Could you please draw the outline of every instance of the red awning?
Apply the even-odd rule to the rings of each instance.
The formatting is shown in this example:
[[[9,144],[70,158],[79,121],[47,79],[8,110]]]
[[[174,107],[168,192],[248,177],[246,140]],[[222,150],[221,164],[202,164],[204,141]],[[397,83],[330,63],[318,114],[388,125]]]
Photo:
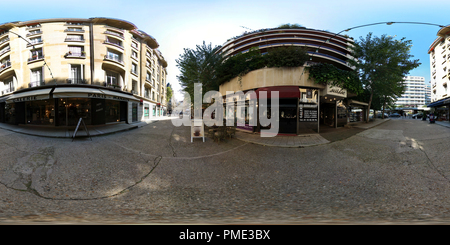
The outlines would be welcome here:
[[[258,98],[271,98],[271,92],[274,91],[278,91],[279,93],[279,98],[300,98],[300,94],[299,87],[297,86],[272,86],[274,87],[270,87],[260,88],[256,90],[256,95],[257,93]],[[265,91],[267,92],[267,96],[261,96],[260,93],[261,91]]]

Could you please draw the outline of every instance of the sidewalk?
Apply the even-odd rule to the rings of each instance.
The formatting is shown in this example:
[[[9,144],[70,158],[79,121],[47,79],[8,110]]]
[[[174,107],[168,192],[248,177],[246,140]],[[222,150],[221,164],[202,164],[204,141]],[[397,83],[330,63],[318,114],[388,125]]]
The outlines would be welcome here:
[[[450,122],[448,121],[435,121],[435,125],[436,124],[446,127],[450,128]],[[429,123],[428,120],[427,122]]]
[[[326,144],[331,142],[331,141],[322,136],[320,131],[316,134],[309,134],[293,136],[288,136],[278,135],[274,137],[261,137],[259,133],[252,133],[241,131],[236,131],[236,138],[243,141],[266,146],[286,147],[295,148],[299,148],[318,145]],[[342,131],[347,131],[353,128],[368,129],[390,120],[391,119],[378,119],[368,123],[364,122],[350,123],[348,127],[335,129],[336,128],[330,128],[326,130],[327,136],[334,133],[338,134],[342,134]]]
[[[72,138],[76,127],[75,126],[69,127],[38,126],[34,125],[13,125],[4,123],[0,123],[0,129],[3,129],[18,133],[30,135],[43,137],[62,138]],[[139,122],[128,124],[123,122],[103,125],[86,125],[90,137],[110,134],[129,130],[141,127],[156,121],[170,119],[168,116],[164,116],[158,118],[150,119]],[[80,125],[76,134],[76,138],[81,137],[86,137],[88,136],[85,129],[83,125]]]

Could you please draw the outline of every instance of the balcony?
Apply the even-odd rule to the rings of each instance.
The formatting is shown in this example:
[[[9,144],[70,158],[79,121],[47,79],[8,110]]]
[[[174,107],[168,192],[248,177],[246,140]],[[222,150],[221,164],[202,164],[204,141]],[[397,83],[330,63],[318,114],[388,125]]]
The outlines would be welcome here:
[[[29,47],[37,45],[43,44],[43,40],[37,40],[39,41],[30,42],[32,43],[27,43],[27,47]]]
[[[6,42],[10,41],[9,37],[7,37],[0,40],[0,45]]]
[[[116,32],[112,31],[108,31],[108,30],[103,33],[105,34],[113,35],[115,36],[123,39],[124,37],[125,36],[121,33]]]
[[[69,28],[71,27],[67,28],[67,29],[63,31],[66,32],[71,32],[84,33],[85,31],[81,28]]]
[[[42,34],[43,32],[39,30],[35,30],[37,31],[31,31],[25,35],[28,37],[30,36]]]
[[[30,59],[29,57],[28,62],[32,62],[36,61],[43,60],[45,56],[41,54],[37,55],[33,55]]]
[[[8,47],[0,51],[0,56],[2,56],[2,55],[11,51],[10,47]]]
[[[105,40],[104,43],[105,44],[111,45],[115,47],[119,48],[123,50],[124,48],[121,42],[116,42],[108,40]]]
[[[66,58],[80,58],[84,59],[86,57],[86,53],[83,51],[79,52],[81,53],[75,53],[70,51],[68,52],[63,56]]]
[[[74,78],[68,78],[70,79],[66,79],[66,83],[69,84],[87,84],[87,83],[86,79]]]
[[[30,82],[29,84],[29,88],[33,87],[44,86],[45,84],[45,82],[43,81],[33,81],[35,82]]]
[[[121,65],[125,65],[124,64],[123,60],[119,57],[115,55],[105,55],[104,58],[104,60],[109,61],[110,61],[121,64]]]
[[[4,95],[15,91],[15,88],[14,87],[10,87],[2,91],[2,95]]]
[[[11,67],[11,63],[10,61],[6,61],[6,62],[1,64],[0,67],[0,73],[4,70],[5,70]]]
[[[104,82],[104,86],[108,88],[112,88],[117,90],[121,90],[121,86],[117,84],[107,83],[109,82]]]
[[[66,37],[65,40],[65,42],[85,42],[85,39],[82,37]]]

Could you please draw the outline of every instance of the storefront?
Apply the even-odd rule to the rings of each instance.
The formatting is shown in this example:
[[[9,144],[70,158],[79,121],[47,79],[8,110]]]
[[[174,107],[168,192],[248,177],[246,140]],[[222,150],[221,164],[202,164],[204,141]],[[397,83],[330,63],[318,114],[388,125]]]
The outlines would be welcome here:
[[[436,120],[443,121],[449,121],[450,119],[449,115],[450,111],[449,109],[450,107],[450,98],[446,98],[438,101],[436,101],[428,105],[428,107],[432,108],[430,112],[431,113],[433,113],[436,118]]]
[[[331,127],[337,128],[345,125],[348,121],[347,114],[348,110],[348,106],[343,102],[347,97],[347,90],[336,86],[328,85],[321,91],[320,104],[320,124]]]
[[[138,100],[129,94],[95,88],[83,87],[54,87],[52,88],[36,89],[11,95],[5,101],[4,110],[1,117],[5,123],[16,124],[59,126],[75,126],[81,117],[86,125],[96,125],[121,122],[131,122],[133,117],[133,107],[136,111],[136,107],[129,103],[137,104]],[[130,119],[127,118],[130,114]]]

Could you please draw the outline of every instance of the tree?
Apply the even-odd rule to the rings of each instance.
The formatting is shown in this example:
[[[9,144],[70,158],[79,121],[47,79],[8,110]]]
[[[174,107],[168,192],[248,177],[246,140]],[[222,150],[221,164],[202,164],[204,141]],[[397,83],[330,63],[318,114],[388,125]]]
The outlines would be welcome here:
[[[169,102],[169,101],[172,97],[173,95],[173,91],[171,86],[169,85],[168,84],[167,89],[166,101]]]
[[[219,85],[217,79],[215,68],[222,62],[222,56],[218,53],[216,53],[220,46],[215,46],[213,49],[212,44],[206,45],[204,41],[202,45],[196,45],[196,49],[184,49],[184,53],[180,55],[179,59],[175,60],[180,71],[180,75],[177,76],[183,91],[187,92],[194,99],[194,83],[202,83],[202,96],[208,91],[219,91]]]
[[[352,49],[353,56],[356,60],[349,60],[350,64],[356,67],[363,87],[369,95],[368,106],[370,110],[374,97],[383,98],[395,97],[403,92],[403,78],[413,69],[420,65],[419,60],[410,60],[414,55],[410,55],[411,41],[404,38],[400,40],[395,40],[393,36],[383,35],[380,37],[372,37],[372,33],[369,33],[366,38],[360,37],[360,41],[356,41]],[[369,109],[367,113],[366,121],[369,121]]]

